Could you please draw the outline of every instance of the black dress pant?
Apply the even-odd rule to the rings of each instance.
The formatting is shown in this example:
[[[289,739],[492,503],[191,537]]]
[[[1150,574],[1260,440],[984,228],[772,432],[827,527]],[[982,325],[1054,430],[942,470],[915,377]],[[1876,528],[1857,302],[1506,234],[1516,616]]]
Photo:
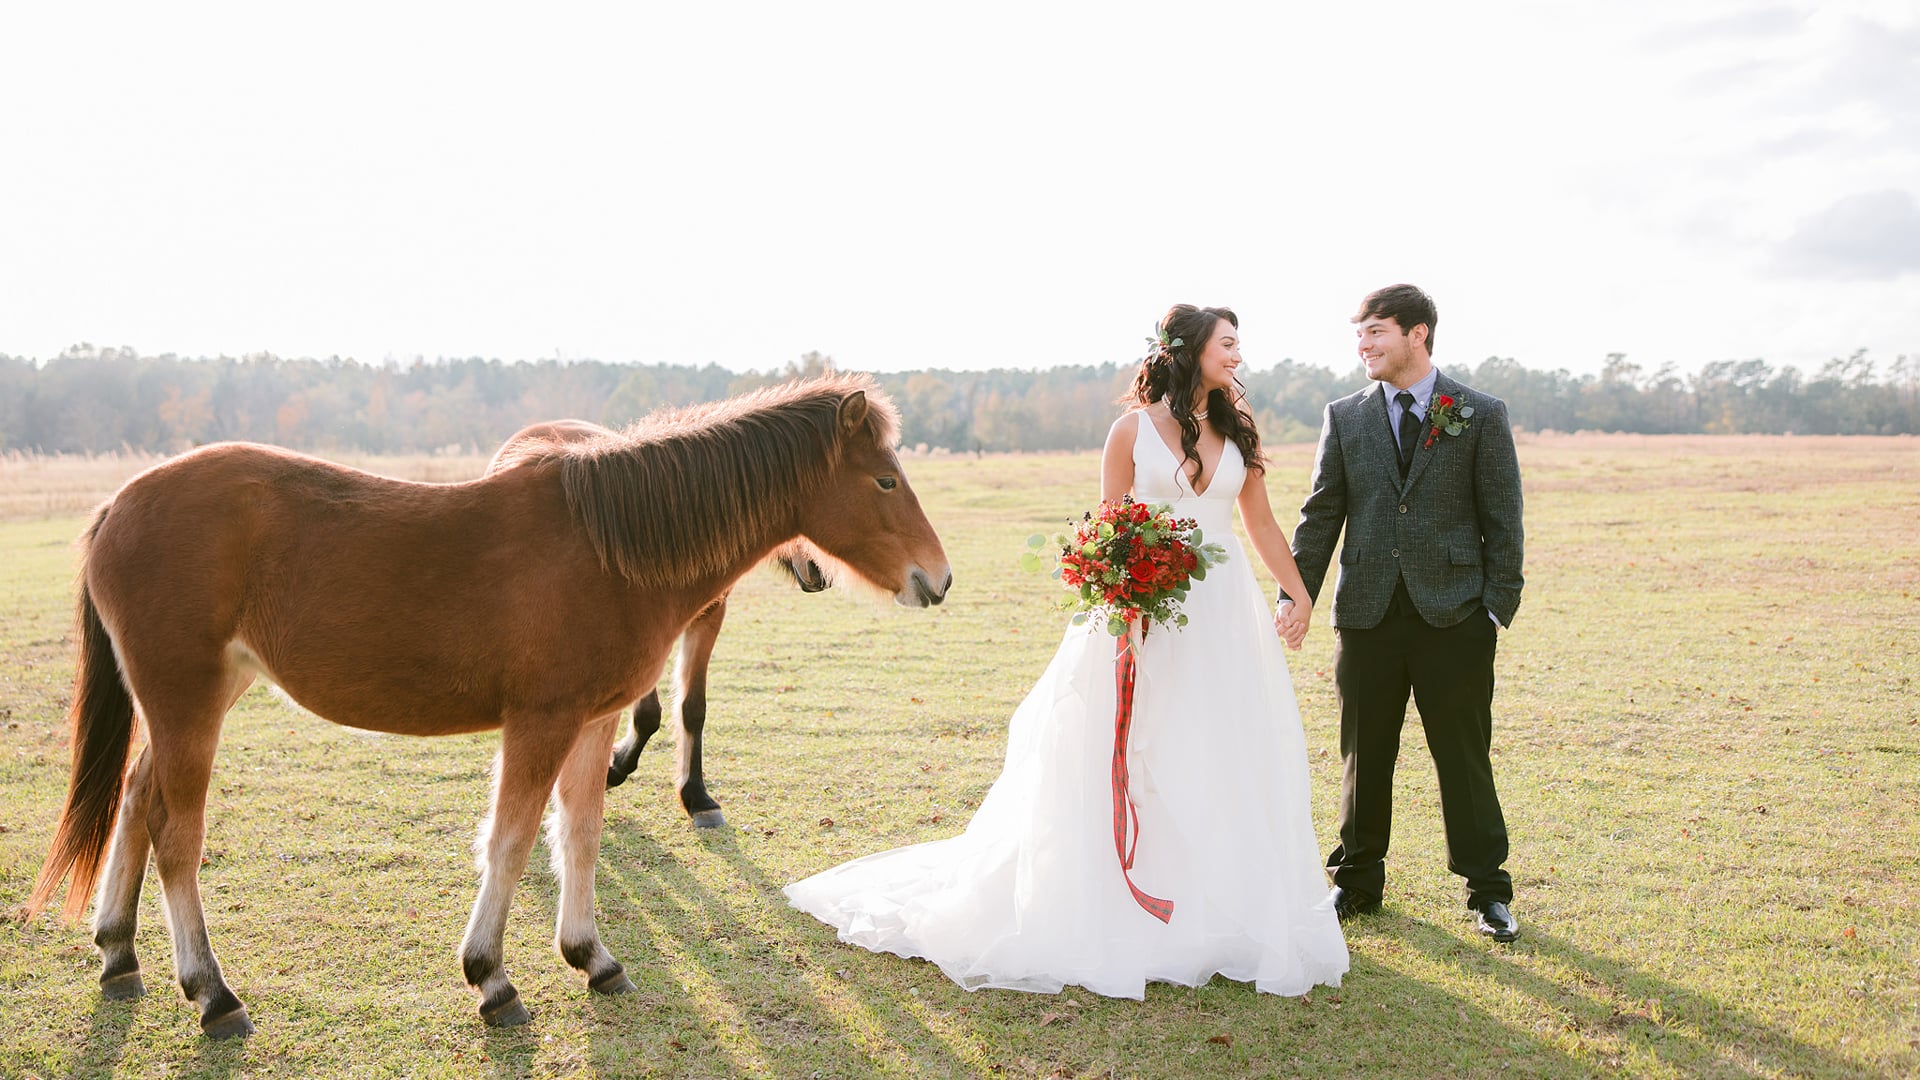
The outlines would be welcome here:
[[[1438,775],[1450,872],[1464,877],[1469,905],[1512,899],[1511,877],[1502,867],[1508,856],[1508,838],[1489,759],[1497,629],[1483,608],[1454,626],[1436,629],[1420,618],[1402,583],[1383,621],[1373,629],[1338,629],[1334,660],[1341,721],[1340,740],[1344,765],[1339,844],[1327,859],[1335,884],[1355,894],[1378,899],[1383,893],[1391,827],[1393,779],[1410,692],[1416,704]]]

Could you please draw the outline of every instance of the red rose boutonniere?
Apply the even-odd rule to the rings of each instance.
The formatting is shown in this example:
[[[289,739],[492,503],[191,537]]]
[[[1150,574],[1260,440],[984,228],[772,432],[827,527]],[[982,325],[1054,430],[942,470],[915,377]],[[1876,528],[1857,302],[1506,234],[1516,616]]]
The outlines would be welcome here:
[[[1474,412],[1473,406],[1461,405],[1450,395],[1440,394],[1429,409],[1427,417],[1430,429],[1422,448],[1431,448],[1438,435],[1443,431],[1450,436],[1458,436],[1470,427],[1470,419]]]

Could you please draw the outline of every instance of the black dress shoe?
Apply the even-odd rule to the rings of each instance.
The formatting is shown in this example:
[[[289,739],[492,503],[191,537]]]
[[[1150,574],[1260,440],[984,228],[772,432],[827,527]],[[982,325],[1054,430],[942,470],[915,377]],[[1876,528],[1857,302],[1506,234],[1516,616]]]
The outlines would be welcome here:
[[[1491,937],[1494,941],[1503,943],[1515,940],[1518,935],[1518,922],[1504,902],[1488,901],[1476,907],[1478,932]]]
[[[1332,891],[1334,909],[1339,921],[1345,922],[1357,916],[1379,911],[1382,905],[1380,898],[1357,893],[1335,885]]]

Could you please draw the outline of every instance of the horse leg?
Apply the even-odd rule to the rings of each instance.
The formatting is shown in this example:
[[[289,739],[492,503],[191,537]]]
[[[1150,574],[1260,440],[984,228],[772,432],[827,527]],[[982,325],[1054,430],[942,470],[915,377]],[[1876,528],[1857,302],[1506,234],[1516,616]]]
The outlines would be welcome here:
[[[657,687],[635,704],[630,733],[613,748],[611,761],[607,768],[605,786],[609,788],[618,786],[630,776],[637,766],[639,757],[647,742],[661,727],[662,708]]]
[[[460,949],[464,978],[481,996],[479,1010],[484,1022],[495,1027],[528,1023],[531,1018],[504,971],[502,947],[504,928],[513,892],[526,866],[544,808],[568,744],[553,745],[552,728],[537,719],[526,723],[509,722],[503,730],[502,747],[495,764],[495,787],[490,813],[481,825],[476,845],[480,885]],[[603,763],[607,747],[604,740],[600,744]]]
[[[555,788],[555,808],[547,823],[552,866],[560,885],[560,903],[556,926],[556,948],[568,964],[586,975],[590,990],[608,995],[635,990],[621,964],[614,960],[598,936],[594,910],[596,866],[602,832],[605,789],[599,771],[619,718],[617,712],[584,727],[563,765]]]
[[[724,827],[726,821],[718,803],[711,798],[704,785],[702,766],[702,736],[706,712],[706,686],[709,663],[725,616],[727,599],[725,595],[701,612],[684,632],[675,671],[676,695],[674,712],[676,744],[676,786],[684,806],[696,828]]]
[[[147,823],[152,776],[151,748],[143,748],[128,777],[95,904],[94,941],[102,956],[101,988],[103,996],[111,1000],[132,1000],[146,993],[134,947],[138,898],[152,850]]]
[[[216,1038],[249,1035],[254,1029],[245,1008],[226,983],[208,937],[197,879],[204,846],[206,796],[224,712],[251,679],[226,672],[202,680],[179,670],[166,673],[166,692],[141,694],[135,677],[136,697],[148,722],[150,743],[142,758],[150,761],[145,824],[161,880],[178,982],[184,995],[196,1006],[204,1034]],[[135,872],[125,862],[109,875],[107,888],[127,881]],[[131,931],[131,906],[126,923]]]

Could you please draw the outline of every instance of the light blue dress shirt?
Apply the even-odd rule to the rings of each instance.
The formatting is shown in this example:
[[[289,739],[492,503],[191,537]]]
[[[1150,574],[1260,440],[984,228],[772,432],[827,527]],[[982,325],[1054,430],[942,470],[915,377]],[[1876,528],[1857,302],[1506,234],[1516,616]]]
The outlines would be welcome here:
[[[1439,372],[1437,368],[1430,368],[1429,372],[1417,383],[1405,390],[1414,397],[1414,412],[1417,419],[1423,422],[1434,390]],[[1402,391],[1386,382],[1380,382],[1381,391],[1386,401],[1390,431],[1397,441],[1402,408],[1395,398]]]

